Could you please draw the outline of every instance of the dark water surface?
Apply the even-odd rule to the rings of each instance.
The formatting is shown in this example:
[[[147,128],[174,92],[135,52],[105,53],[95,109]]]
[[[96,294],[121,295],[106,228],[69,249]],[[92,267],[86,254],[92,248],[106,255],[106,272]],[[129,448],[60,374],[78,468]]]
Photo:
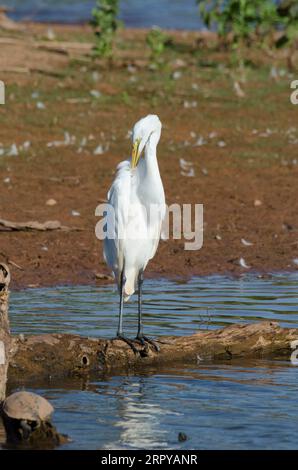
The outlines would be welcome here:
[[[120,19],[123,20],[127,27],[136,27],[141,28],[157,25],[163,28],[198,30],[202,26],[195,0],[120,0]],[[10,7],[14,10],[11,14],[13,18],[18,20],[23,19],[45,22],[78,23],[88,21],[95,2],[94,0],[2,0],[1,3]]]
[[[136,375],[100,376],[89,381],[75,380],[42,384],[26,384],[26,388],[36,391],[49,399],[55,407],[54,421],[60,431],[68,434],[74,441],[65,448],[82,449],[159,449],[163,448],[232,449],[298,449],[296,430],[297,419],[298,367],[291,364],[290,359],[283,361],[236,361],[213,364],[204,363],[148,370]],[[163,280],[146,281],[144,299],[146,331],[148,335],[174,334],[191,334],[199,328],[214,328],[234,322],[254,322],[263,319],[277,320],[284,326],[298,327],[298,274],[285,274],[262,279],[249,275],[237,280],[221,276],[195,278],[185,284]],[[12,293],[10,314],[13,333],[71,332],[86,335],[110,337],[115,334],[117,319],[117,296],[112,286],[100,287],[63,287],[44,289],[30,289]],[[137,303],[132,302],[126,305],[126,330],[131,335],[135,332]],[[187,433],[188,440],[181,444],[177,438],[179,432]]]

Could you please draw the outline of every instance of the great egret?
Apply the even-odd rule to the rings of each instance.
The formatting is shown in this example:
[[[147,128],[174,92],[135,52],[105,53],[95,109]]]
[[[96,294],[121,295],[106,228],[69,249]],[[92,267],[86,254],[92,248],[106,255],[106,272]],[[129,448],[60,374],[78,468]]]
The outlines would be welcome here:
[[[132,136],[133,146],[131,159],[122,162],[118,165],[116,176],[108,193],[108,203],[113,209],[114,215],[112,232],[113,236],[104,238],[104,257],[108,266],[113,271],[120,295],[119,318],[117,337],[128,343],[136,353],[136,349],[133,341],[123,335],[123,301],[128,300],[138,287],[138,328],[136,340],[142,343],[149,342],[158,350],[157,344],[143,335],[142,314],[142,295],[143,273],[150,259],[154,257],[159,243],[162,222],[166,211],[164,190],[158,166],[156,151],[161,134],[161,123],[157,115],[148,115],[137,122],[133,129]],[[141,157],[144,150],[144,158]]]

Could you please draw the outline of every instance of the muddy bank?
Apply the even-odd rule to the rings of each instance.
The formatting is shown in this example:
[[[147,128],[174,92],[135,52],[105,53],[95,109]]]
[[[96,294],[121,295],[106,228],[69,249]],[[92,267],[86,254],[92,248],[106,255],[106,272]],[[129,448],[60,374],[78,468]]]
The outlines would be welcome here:
[[[157,255],[147,268],[146,276],[186,277],[213,273],[269,272],[273,270],[289,271],[297,269],[298,219],[297,176],[297,110],[289,101],[289,78],[286,73],[277,80],[270,78],[271,62],[251,52],[256,67],[247,71],[247,82],[243,85],[246,96],[241,99],[235,94],[229,69],[230,55],[213,49],[209,35],[198,44],[196,33],[172,33],[176,46],[167,52],[167,63],[160,71],[148,69],[148,53],[144,41],[145,31],[123,31],[119,36],[114,64],[110,65],[93,62],[89,57],[92,35],[87,27],[54,26],[55,44],[47,39],[47,25],[26,25],[25,31],[0,31],[0,79],[6,83],[6,106],[0,106],[0,143],[0,218],[17,222],[58,220],[64,225],[77,228],[81,231],[22,232],[0,231],[0,260],[8,263],[12,271],[12,288],[64,284],[80,284],[110,282],[102,256],[102,246],[95,236],[94,229],[98,220],[94,214],[96,206],[104,200],[118,162],[129,155],[131,145],[126,133],[140,116],[150,112],[158,114],[164,125],[162,139],[158,149],[160,168],[166,192],[167,203],[204,203],[204,245],[200,251],[184,251],[184,240],[161,241]],[[194,176],[187,176],[181,167],[181,158],[191,163]],[[284,68],[283,58],[277,60],[277,67]]]

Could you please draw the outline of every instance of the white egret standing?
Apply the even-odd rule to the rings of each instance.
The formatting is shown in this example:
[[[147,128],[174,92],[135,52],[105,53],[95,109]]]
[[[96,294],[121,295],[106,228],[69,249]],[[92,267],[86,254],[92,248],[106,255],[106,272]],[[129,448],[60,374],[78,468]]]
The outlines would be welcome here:
[[[143,335],[142,314],[142,295],[143,273],[150,259],[154,257],[159,243],[162,222],[166,211],[164,190],[158,166],[156,151],[161,134],[161,123],[157,115],[148,115],[135,124],[132,135],[133,146],[131,159],[122,162],[118,165],[116,176],[108,193],[108,202],[113,208],[115,216],[113,227],[113,237],[104,239],[104,259],[113,272],[120,293],[119,322],[117,336],[126,342],[136,351],[133,341],[125,337],[123,333],[123,304],[138,288],[138,330],[136,340],[144,344],[146,340],[158,349],[155,343]],[[144,150],[144,158],[141,157]]]

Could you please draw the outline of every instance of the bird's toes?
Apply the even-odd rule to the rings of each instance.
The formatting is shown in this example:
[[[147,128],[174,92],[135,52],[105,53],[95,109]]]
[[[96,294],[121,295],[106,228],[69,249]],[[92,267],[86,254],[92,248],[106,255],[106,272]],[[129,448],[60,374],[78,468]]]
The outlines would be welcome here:
[[[160,348],[158,344],[153,340],[145,336],[137,336],[136,339],[141,345],[145,346],[147,344],[151,345],[156,352],[160,352]]]
[[[126,344],[130,346],[130,347],[134,353],[134,354],[138,354],[139,352],[138,347],[137,349],[134,343],[134,340],[132,340],[122,335],[116,335],[118,336],[114,339],[119,340],[125,342]]]

